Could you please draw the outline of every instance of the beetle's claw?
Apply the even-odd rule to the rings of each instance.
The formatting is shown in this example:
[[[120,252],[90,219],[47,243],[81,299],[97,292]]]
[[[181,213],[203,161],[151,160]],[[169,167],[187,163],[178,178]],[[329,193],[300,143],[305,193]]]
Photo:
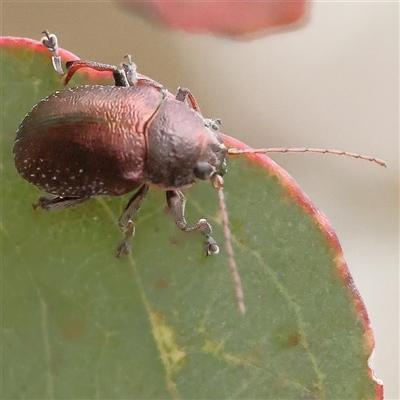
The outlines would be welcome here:
[[[116,255],[117,258],[120,258],[123,254],[126,255],[130,254],[131,252],[131,246],[128,242],[128,240],[126,237],[117,248]]]
[[[41,38],[41,41],[44,46],[49,50],[52,52],[54,52],[57,50],[58,46],[58,42],[57,37],[53,34],[49,34],[51,33],[47,30],[45,30],[42,32],[45,36]]]
[[[57,35],[52,34],[47,30],[45,30],[42,32],[45,36],[41,38],[41,42],[45,48],[46,47],[49,50],[52,55],[52,61],[53,67],[60,75],[64,75],[64,70],[63,72],[61,57],[59,56],[58,49],[58,40],[56,36]]]
[[[42,196],[38,199],[38,202],[31,205],[35,211],[38,207],[48,211],[48,203],[53,199],[48,197]]]
[[[206,242],[206,249],[205,247],[206,252],[206,256],[214,255],[219,253],[219,247],[214,239],[210,236],[208,236]]]

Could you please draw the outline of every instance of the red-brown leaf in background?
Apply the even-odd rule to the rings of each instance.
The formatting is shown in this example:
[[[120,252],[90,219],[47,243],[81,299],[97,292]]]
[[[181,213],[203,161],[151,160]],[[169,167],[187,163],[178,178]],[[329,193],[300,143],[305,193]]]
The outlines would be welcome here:
[[[170,1],[149,0],[141,2],[118,2],[124,7],[148,19],[162,24],[171,29],[180,29],[187,32],[198,33],[206,32],[233,37],[251,34],[270,28],[294,23],[304,16],[306,9],[306,4],[305,0],[287,1],[273,1],[269,2],[263,1],[252,2],[244,1],[214,1],[210,2],[198,1]]]

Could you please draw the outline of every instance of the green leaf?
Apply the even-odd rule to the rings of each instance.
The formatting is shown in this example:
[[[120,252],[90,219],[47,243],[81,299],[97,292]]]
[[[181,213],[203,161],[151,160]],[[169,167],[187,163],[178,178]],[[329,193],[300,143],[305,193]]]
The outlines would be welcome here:
[[[225,180],[225,192],[237,265],[242,279],[247,313],[243,316],[237,310],[233,284],[227,264],[217,193],[208,182],[200,182],[187,190],[187,222],[192,223],[206,217],[214,227],[213,236],[221,245],[220,255],[204,257],[202,234],[186,234],[179,231],[166,211],[164,192],[152,189],[136,219],[137,232],[132,242],[133,254],[120,260],[114,257],[116,247],[122,237],[116,222],[129,197],[97,198],[72,209],[51,213],[30,207],[42,193],[19,176],[13,166],[12,145],[19,122],[35,103],[61,87],[60,80],[51,67],[50,57],[37,42],[3,37],[1,43],[2,93],[2,226],[2,398],[99,398],[108,399],[161,398],[366,399],[382,398],[382,386],[374,380],[368,362],[373,346],[373,337],[365,309],[345,264],[337,238],[323,215],[312,206],[287,173],[264,156],[232,157]],[[99,75],[76,75],[72,85],[98,81]],[[224,135],[227,144],[245,146]]]

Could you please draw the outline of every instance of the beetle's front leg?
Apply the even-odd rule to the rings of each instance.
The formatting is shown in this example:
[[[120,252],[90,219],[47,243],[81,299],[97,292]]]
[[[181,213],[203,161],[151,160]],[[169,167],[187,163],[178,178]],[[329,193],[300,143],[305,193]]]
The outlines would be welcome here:
[[[198,230],[204,235],[206,236],[206,255],[218,254],[219,248],[215,240],[211,237],[212,229],[211,225],[207,221],[206,219],[200,219],[193,227],[188,227],[185,217],[185,207],[186,199],[181,191],[177,190],[169,190],[166,192],[167,202],[168,206],[171,211],[175,223],[177,227],[181,230],[186,233]]]
[[[132,197],[129,201],[123,213],[119,218],[118,223],[125,237],[117,249],[117,257],[119,257],[123,254],[129,254],[131,250],[131,247],[129,242],[131,237],[133,237],[135,233],[135,225],[131,218],[133,217],[135,213],[139,210],[147,194],[149,189],[148,185],[144,184]]]

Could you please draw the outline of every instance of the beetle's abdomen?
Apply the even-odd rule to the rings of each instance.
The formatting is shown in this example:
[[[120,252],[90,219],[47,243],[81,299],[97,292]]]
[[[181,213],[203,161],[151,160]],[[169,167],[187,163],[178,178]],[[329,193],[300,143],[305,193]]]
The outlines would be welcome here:
[[[145,87],[83,86],[58,92],[39,102],[24,119],[19,127],[14,145],[15,163],[17,170],[23,178],[47,192],[61,196],[89,197],[95,195],[120,195],[135,189],[143,180],[143,171],[146,155],[145,127],[147,122],[155,112],[161,100],[161,94],[156,89]]]

